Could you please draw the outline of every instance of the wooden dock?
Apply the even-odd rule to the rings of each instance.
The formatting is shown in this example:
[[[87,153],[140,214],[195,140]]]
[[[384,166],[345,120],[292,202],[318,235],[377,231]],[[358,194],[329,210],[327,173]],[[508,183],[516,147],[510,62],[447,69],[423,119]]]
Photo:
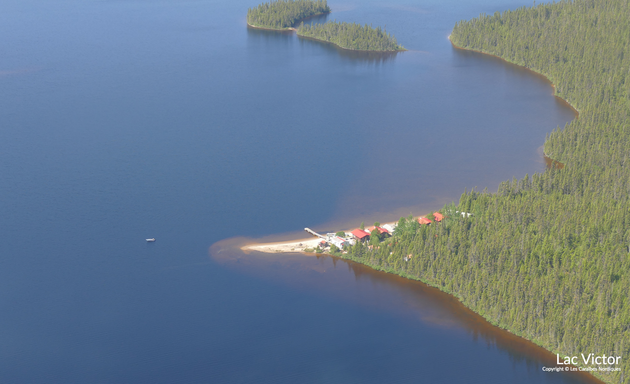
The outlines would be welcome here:
[[[314,231],[309,228],[305,228],[304,230],[308,233],[314,236],[325,240],[326,238],[322,235],[321,235]]]

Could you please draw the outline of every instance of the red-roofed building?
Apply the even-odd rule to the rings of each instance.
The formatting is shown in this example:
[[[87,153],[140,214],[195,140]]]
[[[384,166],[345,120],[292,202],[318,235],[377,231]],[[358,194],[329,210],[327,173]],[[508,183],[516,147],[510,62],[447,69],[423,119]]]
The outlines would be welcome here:
[[[428,225],[432,223],[433,222],[429,219],[425,217],[420,217],[422,218],[418,218],[418,222],[422,225]]]
[[[369,237],[370,234],[367,232],[361,229],[356,229],[352,231],[351,234],[359,240],[362,240]]]
[[[435,218],[436,223],[437,222],[441,222],[444,218],[444,216],[438,212],[436,212],[433,214]]]
[[[374,229],[377,229],[378,230],[380,234],[389,234],[389,232],[388,230],[381,227],[377,227],[373,226],[367,229],[367,230],[370,234]]]

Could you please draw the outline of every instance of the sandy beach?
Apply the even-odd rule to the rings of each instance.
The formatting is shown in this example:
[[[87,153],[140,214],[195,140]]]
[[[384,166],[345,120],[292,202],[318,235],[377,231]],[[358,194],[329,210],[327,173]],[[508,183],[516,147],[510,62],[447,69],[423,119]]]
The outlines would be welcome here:
[[[244,251],[255,251],[269,253],[305,253],[305,249],[314,249],[322,239],[312,236],[301,239],[286,241],[263,243],[254,243],[246,245],[240,248]],[[394,225],[398,223],[396,220],[395,222],[381,223],[383,226],[388,224],[390,225]],[[351,232],[354,228],[342,230],[347,233]],[[417,218],[426,216],[427,215],[415,217]]]
[[[256,251],[268,253],[284,253],[305,252],[305,249],[309,248],[314,249],[322,239],[314,237],[308,238],[286,242],[262,243],[250,244],[242,247],[241,249],[245,251]]]

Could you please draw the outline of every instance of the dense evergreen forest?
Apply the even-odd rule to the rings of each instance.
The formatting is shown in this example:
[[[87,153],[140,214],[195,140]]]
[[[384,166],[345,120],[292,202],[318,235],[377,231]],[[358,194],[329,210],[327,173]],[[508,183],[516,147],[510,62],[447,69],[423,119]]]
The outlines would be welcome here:
[[[448,216],[442,223],[421,226],[411,218],[402,218],[393,237],[381,240],[374,233],[369,244],[357,244],[346,257],[388,271],[424,281],[456,296],[466,305],[493,323],[563,356],[593,353],[621,356],[621,372],[598,372],[598,376],[611,383],[630,383],[630,19],[630,2],[626,0],[574,0],[517,9],[458,23],[450,36],[455,45],[495,55],[543,74],[555,84],[557,94],[568,101],[580,111],[579,117],[562,129],[558,128],[551,132],[544,145],[546,155],[565,164],[563,169],[552,168],[542,173],[502,183],[496,193],[465,191],[458,204],[444,207],[441,211]],[[464,217],[456,211],[472,212],[474,216]]]
[[[379,27],[375,28],[367,24],[363,26],[359,24],[342,22],[340,23],[335,21],[322,24],[309,25],[302,23],[297,30],[297,34],[300,36],[308,37],[333,43],[343,48],[348,49],[366,51],[397,51],[406,50],[398,44],[395,37]]]
[[[247,18],[247,23],[253,26],[274,29],[284,29],[292,27],[300,20],[318,14],[328,13],[331,11],[327,4],[327,0],[318,0],[314,1],[308,0],[277,0],[261,4],[257,7],[248,9]]]

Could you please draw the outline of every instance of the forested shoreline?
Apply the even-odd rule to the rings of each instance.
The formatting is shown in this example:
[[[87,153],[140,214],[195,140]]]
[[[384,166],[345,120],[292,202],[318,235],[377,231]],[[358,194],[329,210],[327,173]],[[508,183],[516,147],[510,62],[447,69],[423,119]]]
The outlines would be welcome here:
[[[247,23],[252,26],[256,27],[281,30],[292,28],[298,21],[315,15],[328,13],[332,10],[328,6],[326,0],[276,0],[261,4],[254,8],[248,9],[247,16]]]
[[[398,45],[396,38],[379,27],[374,28],[370,25],[361,25],[356,23],[338,22],[332,22],[311,25],[302,23],[298,28],[293,28],[298,21],[317,15],[331,12],[326,0],[274,0],[270,2],[261,4],[257,7],[248,9],[247,22],[251,27],[279,30],[293,29],[300,36],[331,43],[345,49],[361,51],[373,51],[386,52],[405,51],[404,47]]]
[[[347,49],[363,51],[378,51],[387,52],[402,51],[406,49],[398,44],[396,38],[392,35],[388,34],[385,30],[379,27],[375,28],[367,24],[362,26],[356,23],[338,22],[334,21],[323,24],[310,25],[302,23],[297,30],[298,36],[311,38],[332,43],[342,48]]]
[[[345,257],[386,271],[426,282],[456,296],[467,306],[493,323],[563,356],[593,353],[622,356],[621,371],[596,373],[606,381],[629,383],[630,351],[630,194],[630,30],[630,4],[622,0],[576,0],[521,8],[457,23],[451,36],[454,45],[491,54],[543,74],[554,83],[557,94],[580,111],[579,118],[549,134],[544,144],[545,154],[565,165],[562,169],[551,168],[544,172],[502,183],[496,193],[465,191],[456,205],[445,206],[441,211],[448,217],[439,224],[421,225],[411,217],[401,219],[393,237],[382,238],[375,232],[369,243],[354,245]]]

